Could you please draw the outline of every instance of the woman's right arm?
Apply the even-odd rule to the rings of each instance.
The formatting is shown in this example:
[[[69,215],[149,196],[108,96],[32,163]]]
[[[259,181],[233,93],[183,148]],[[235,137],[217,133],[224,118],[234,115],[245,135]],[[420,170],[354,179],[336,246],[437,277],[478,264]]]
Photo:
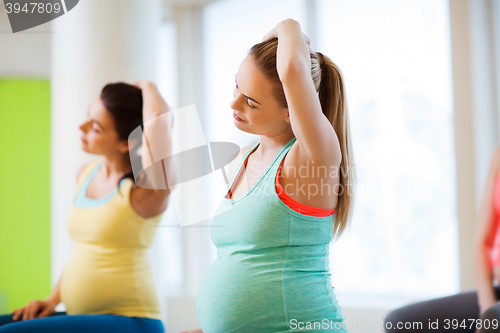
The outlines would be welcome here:
[[[61,278],[58,283],[47,298],[44,300],[37,300],[31,301],[27,306],[15,310],[11,313],[13,316],[13,321],[17,321],[18,319],[27,320],[36,318],[40,318],[49,316],[55,313],[55,308],[60,302],[60,294],[59,294]]]
[[[493,197],[496,180],[500,164],[500,147],[497,147],[492,157],[486,183],[485,190],[481,204],[478,217],[478,228],[476,236],[475,255],[475,275],[477,287],[478,303],[481,314],[492,305],[497,302],[493,286],[493,273],[490,260],[490,251],[494,241],[497,222],[498,217],[493,205]]]
[[[62,276],[59,280],[59,281],[50,294],[45,300],[53,303],[56,305],[60,303],[61,302],[60,295],[60,286],[62,278]]]

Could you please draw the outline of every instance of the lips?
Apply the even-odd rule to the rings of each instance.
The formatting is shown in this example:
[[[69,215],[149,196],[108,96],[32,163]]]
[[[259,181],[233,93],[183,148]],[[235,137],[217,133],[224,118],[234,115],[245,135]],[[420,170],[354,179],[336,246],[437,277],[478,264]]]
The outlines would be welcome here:
[[[236,115],[235,111],[233,111],[233,116],[237,121],[246,122],[244,120],[240,118]]]
[[[82,142],[87,143],[87,141],[82,135],[80,138]]]

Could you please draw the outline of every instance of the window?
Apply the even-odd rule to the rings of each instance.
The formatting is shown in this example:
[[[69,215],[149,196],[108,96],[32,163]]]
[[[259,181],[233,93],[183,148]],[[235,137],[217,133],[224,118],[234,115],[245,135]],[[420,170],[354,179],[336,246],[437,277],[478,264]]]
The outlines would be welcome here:
[[[161,294],[176,295],[182,292],[183,280],[183,262],[182,239],[182,231],[180,227],[172,200],[170,199],[167,209],[158,227],[157,233],[152,248],[152,255],[156,256],[151,260],[157,286]],[[178,109],[178,100],[176,62],[176,33],[175,22],[168,21],[163,23],[158,33],[158,66],[159,72],[158,79],[158,89],[172,110]]]
[[[456,203],[450,45],[447,0],[369,0],[329,1],[321,0],[317,6],[319,49],[331,58],[343,72],[346,86],[355,160],[358,171],[358,191],[351,231],[340,239],[331,249],[332,280],[341,305],[360,305],[367,302],[370,295],[374,296],[374,306],[383,305],[377,296],[402,296],[419,299],[457,292],[459,288]]]
[[[236,0],[230,1],[226,0],[214,2],[206,6],[203,13],[204,30],[204,57],[206,100],[208,111],[211,115],[212,123],[211,141],[228,141],[238,143],[241,147],[252,144],[258,140],[257,136],[244,133],[234,126],[232,114],[229,104],[233,98],[234,78],[242,61],[251,47],[255,44],[261,42],[263,36],[267,33],[280,21],[290,17],[295,19],[304,25],[305,17],[304,2],[299,0],[282,0],[278,1],[260,0],[250,2],[243,0]]]

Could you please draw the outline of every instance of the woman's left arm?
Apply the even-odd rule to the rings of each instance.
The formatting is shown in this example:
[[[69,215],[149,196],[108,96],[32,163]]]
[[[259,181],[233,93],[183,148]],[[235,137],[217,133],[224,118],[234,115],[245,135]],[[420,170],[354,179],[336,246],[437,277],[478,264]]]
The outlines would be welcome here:
[[[131,83],[141,89],[143,98],[143,117],[144,131],[142,137],[142,163],[146,176],[143,180],[139,181],[139,187],[134,192],[133,198],[139,211],[152,212],[153,216],[162,211],[166,208],[170,191],[167,180],[168,168],[165,164],[164,159],[169,156],[172,148],[171,126],[172,120],[168,114],[169,108],[154,84],[148,81],[139,81]],[[159,164],[153,160],[161,160]]]
[[[338,138],[332,125],[323,113],[321,106],[311,75],[311,65],[309,40],[301,31],[300,24],[292,19],[288,19],[281,22],[269,33],[263,39],[278,38],[277,57],[277,69],[280,80],[282,82],[289,112],[290,123],[299,147],[298,151],[299,155],[324,165],[339,165],[341,160],[341,152]],[[332,146],[335,153],[332,155]]]

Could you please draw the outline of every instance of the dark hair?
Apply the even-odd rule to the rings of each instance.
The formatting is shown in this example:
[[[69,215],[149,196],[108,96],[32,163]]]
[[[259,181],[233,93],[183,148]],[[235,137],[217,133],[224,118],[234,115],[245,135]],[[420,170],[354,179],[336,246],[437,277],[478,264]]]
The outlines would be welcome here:
[[[124,83],[112,83],[106,85],[101,92],[100,98],[105,108],[113,118],[114,126],[120,140],[128,140],[129,136],[133,130],[140,126],[142,131],[144,130],[142,114],[143,102],[142,91],[135,86]],[[141,156],[137,153],[141,146],[143,141],[140,141],[130,150],[125,153],[129,156],[138,161],[130,161],[142,167]],[[130,178],[136,183],[132,170],[123,176],[118,183],[119,184],[123,179]]]

